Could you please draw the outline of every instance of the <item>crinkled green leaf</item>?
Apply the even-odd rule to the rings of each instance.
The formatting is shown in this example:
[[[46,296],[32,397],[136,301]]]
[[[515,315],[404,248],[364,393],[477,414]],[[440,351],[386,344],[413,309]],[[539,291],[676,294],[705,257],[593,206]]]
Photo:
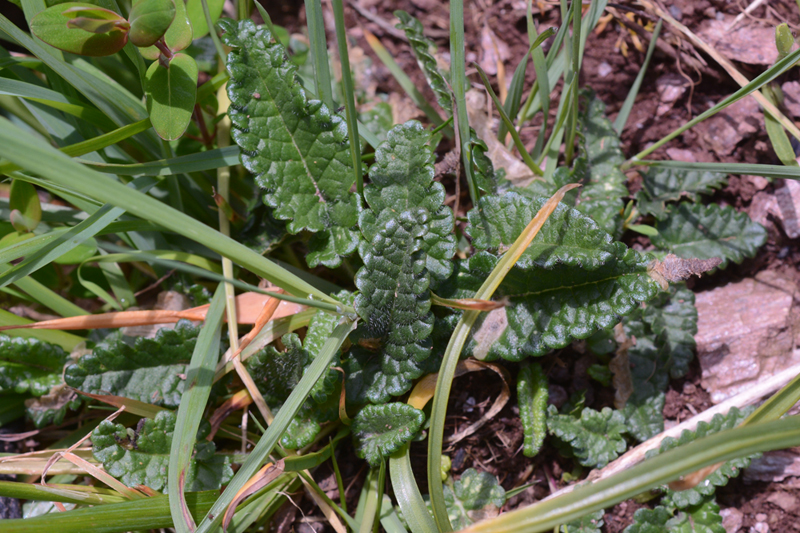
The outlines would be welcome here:
[[[561,526],[558,530],[562,533],[600,533],[604,523],[602,519],[604,515],[604,510],[600,510],[593,513],[588,514],[567,524]]]
[[[324,402],[320,404],[310,398],[306,400],[287,428],[281,439],[281,444],[284,448],[295,450],[311,444],[320,432],[323,424],[337,420],[339,416],[339,393],[342,388],[336,387]]]
[[[36,398],[30,398],[25,401],[25,413],[38,429],[52,424],[57,425],[62,423],[68,411],[73,411],[78,409],[82,403],[82,397],[78,395],[75,391],[61,384],[54,387],[49,393]]]
[[[418,64],[435,95],[440,106],[448,112],[452,114],[452,95],[445,77],[440,70],[434,55],[437,50],[436,45],[424,35],[423,25],[415,18],[404,11],[398,10],[393,13],[401,22],[395,26],[404,31],[409,41],[413,53],[417,60]]]
[[[0,334],[0,393],[26,393],[35,396],[41,396],[50,392],[53,387],[62,383],[61,375],[64,366],[70,355],[60,347],[34,338],[10,337]]]
[[[667,525],[673,514],[670,509],[663,506],[658,506],[653,509],[646,509],[648,508],[638,509],[634,514],[633,521],[624,531],[624,533],[669,533]]]
[[[582,146],[587,159],[586,178],[584,187],[580,191],[580,199],[577,209],[590,217],[604,230],[616,237],[620,236],[622,228],[622,197],[629,195],[625,182],[627,181],[619,166],[626,160],[620,148],[620,139],[612,123],[605,115],[605,105],[594,93],[587,95],[588,101],[586,108],[579,115],[580,127],[583,138]]]
[[[305,367],[309,362],[308,352],[304,349],[298,335],[290,332],[280,339],[287,350],[280,352],[270,345],[248,358],[245,362],[245,366],[264,397],[268,404],[276,405],[284,402],[302,377]]]
[[[682,509],[701,504],[705,497],[712,495],[718,486],[725,486],[730,478],[738,476],[741,470],[749,465],[753,456],[735,459],[727,462],[693,488],[681,491],[674,491],[667,488],[662,503],[667,506]],[[645,455],[648,458],[714,433],[733,428],[740,424],[747,416],[747,412],[740,411],[736,408],[732,408],[725,416],[718,414],[714,415],[710,422],[700,422],[694,431],[685,430],[678,439],[668,437],[663,440],[659,449],[650,451]]]
[[[638,400],[633,401],[629,399],[621,412],[625,418],[628,432],[640,442],[643,442],[651,438],[660,433],[664,430],[664,418],[662,413],[665,405],[665,393],[659,393],[655,395],[642,400]]]
[[[169,408],[175,408],[179,405],[185,384],[185,374],[200,328],[192,325],[190,321],[180,321],[174,329],[161,328],[153,339],[125,337],[117,331],[95,347],[92,353],[84,355],[75,363],[67,367],[64,376],[66,383],[75,388],[89,393],[117,395]]]
[[[222,18],[218,23],[224,32],[223,41],[233,49],[227,59],[227,69],[231,78],[227,86],[231,102],[229,113],[233,128],[232,137],[242,150],[242,164],[255,175],[257,183],[265,189],[264,202],[274,209],[275,218],[288,221],[287,230],[294,234],[306,229],[316,234],[309,244],[311,251],[306,258],[309,265],[339,266],[341,258],[354,252],[358,243],[358,234],[355,230],[360,206],[358,196],[350,192],[355,179],[352,167],[346,122],[319,101],[307,101],[305,92],[282,45],[271,42],[271,34],[265,26],[258,27],[249,19],[236,22]]]
[[[722,518],[720,514],[720,509],[713,497],[707,496],[701,503],[688,507],[683,511],[678,513],[675,517],[668,521],[666,525],[670,533],[725,533],[726,531],[722,524]]]
[[[624,323],[626,336],[635,337],[636,342],[628,351],[634,390],[629,400],[637,405],[665,390],[669,379],[682,377],[687,373],[689,364],[693,360],[695,344],[694,335],[697,331],[697,311],[694,305],[695,298],[693,292],[683,284],[671,285],[669,293],[661,293],[643,308],[625,318]]]
[[[730,260],[738,264],[746,257],[753,257],[761,246],[766,242],[767,232],[761,225],[752,221],[748,215],[729,206],[721,207],[715,203],[705,206],[701,204],[691,204],[684,202],[671,211],[665,221],[657,221],[656,228],[660,234],[651,238],[654,245],[662,249],[667,250],[680,257],[701,259],[722,258],[719,269],[724,269]]]
[[[166,493],[168,464],[176,417],[173,411],[160,411],[154,419],[142,419],[136,428],[126,428],[122,425],[104,420],[92,433],[93,454],[96,459],[102,462],[106,471],[129,487],[144,485],[156,490]],[[218,489],[233,477],[229,456],[215,455],[216,450],[215,443],[204,440],[209,428],[207,422],[198,433],[198,441],[195,445],[195,451],[185,475],[185,488],[186,492]]]
[[[549,395],[547,378],[538,362],[521,367],[517,377],[517,391],[520,419],[522,423],[524,437],[523,452],[526,457],[534,457],[541,450],[546,434],[546,414]]]
[[[489,505],[493,505],[499,508],[505,503],[506,496],[503,488],[495,477],[487,472],[479,472],[473,468],[469,468],[462,474],[460,479],[455,482],[453,487],[455,495],[465,510],[479,510]]]
[[[423,371],[421,365],[430,355],[434,317],[430,310],[430,285],[432,280],[446,278],[451,272],[456,240],[452,234],[454,220],[452,211],[444,205],[445,191],[441,184],[433,181],[433,153],[427,142],[431,135],[415,120],[391,129],[386,142],[377,147],[375,162],[370,169],[370,182],[363,191],[368,206],[358,218],[363,238],[358,248],[365,265],[356,273],[355,284],[360,290],[354,301],[355,310],[364,320],[364,335],[378,341],[379,372],[371,374],[367,397],[374,403],[386,402],[390,395],[402,395],[410,389],[412,380],[421,376]]]
[[[318,354],[325,342],[339,322],[339,317],[319,310],[311,320],[303,344],[309,356],[309,364]],[[319,379],[310,392],[310,396],[317,404],[324,404],[333,394],[338,402],[338,397],[335,393],[336,386],[341,381],[341,373],[333,368],[339,366],[341,362],[337,359],[331,363],[331,369]],[[344,303],[352,305],[352,296],[340,293],[336,296]]]
[[[676,201],[684,197],[696,202],[700,194],[710,195],[714,190],[723,186],[727,183],[727,175],[723,173],[704,171],[678,170],[663,168],[649,168],[643,175],[642,188],[637,194],[637,207],[640,213],[653,215],[658,219],[663,220],[667,215],[666,202]]]
[[[599,412],[589,408],[584,408],[579,419],[572,416],[559,414],[554,406],[550,406],[547,419],[548,430],[562,441],[568,444],[581,465],[594,468],[601,468],[624,452],[627,446],[626,442],[623,436],[627,431],[624,416],[618,411],[613,410],[607,407]]]
[[[490,158],[487,154],[489,148],[484,141],[478,137],[474,129],[470,128],[470,137],[469,144],[471,148],[471,156],[473,168],[473,176],[478,189],[482,195],[492,195],[497,194],[500,177],[496,171]]]
[[[396,451],[404,444],[412,440],[425,422],[425,413],[405,403],[395,402],[381,405],[367,405],[356,415],[351,426],[357,455],[361,458],[366,459],[373,468],[377,467],[387,457]]]

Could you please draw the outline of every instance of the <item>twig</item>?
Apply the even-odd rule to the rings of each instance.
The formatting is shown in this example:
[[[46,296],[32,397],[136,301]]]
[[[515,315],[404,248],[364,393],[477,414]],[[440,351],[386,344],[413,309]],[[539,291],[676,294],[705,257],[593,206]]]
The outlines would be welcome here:
[[[741,13],[740,13],[726,29],[726,32],[730,32],[743,18],[751,13],[763,3],[763,0],[755,0]]]

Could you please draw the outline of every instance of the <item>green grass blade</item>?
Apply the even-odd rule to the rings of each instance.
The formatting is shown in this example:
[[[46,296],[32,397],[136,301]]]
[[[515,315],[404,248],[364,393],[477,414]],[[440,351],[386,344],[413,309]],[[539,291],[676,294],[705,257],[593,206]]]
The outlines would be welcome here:
[[[424,112],[426,116],[435,126],[439,126],[443,124],[443,120],[435,108],[431,105],[409,77],[396,62],[389,51],[385,48],[378,38],[370,33],[365,33],[365,38],[372,49],[381,61],[387,68],[404,91],[411,99],[418,108]]]
[[[361,151],[357,125],[358,117],[355,101],[353,83],[351,75],[344,17],[344,10],[342,0],[332,0],[333,9],[342,73],[342,82],[345,101],[348,131],[350,142],[350,148],[358,194],[363,197],[363,176],[361,162]]]
[[[305,0],[306,14],[309,38],[310,50],[314,68],[316,87],[316,93],[321,100],[332,112],[335,108],[333,97],[324,21],[322,11],[321,0]]]
[[[0,276],[0,287],[4,287],[23,277],[27,276],[50,263],[94,236],[103,228],[120,217],[125,211],[107,204],[86,219],[35,252]],[[130,185],[147,190],[157,182],[151,178],[139,178]],[[129,187],[121,186],[129,191]]]
[[[268,259],[192,218],[140,192],[131,189],[83,166],[13,125],[5,119],[0,119],[0,154],[11,161],[52,181],[102,202],[112,204],[135,216],[158,223],[164,227],[202,244],[272,282],[292,294],[305,297],[311,295],[316,299],[336,305],[335,300],[294,275],[277,266]]]
[[[513,139],[515,145],[523,160],[533,173],[539,176],[543,176],[543,172],[533,160],[522,142],[517,131],[492,88],[491,84],[482,68],[475,63],[474,66],[478,71],[483,83],[502,119]]]
[[[320,352],[306,371],[303,377],[276,415],[274,420],[257,444],[218,500],[214,504],[208,514],[198,526],[196,533],[208,533],[215,530],[219,525],[226,510],[236,494],[264,463],[317,381],[328,369],[330,364],[339,353],[342,344],[354,327],[354,323],[345,322],[339,325],[325,342]]]
[[[186,513],[187,508],[183,495],[183,481],[193,453],[198,429],[211,391],[214,372],[219,356],[219,351],[223,313],[225,309],[225,285],[219,284],[212,300],[202,329],[196,343],[189,366],[186,372],[186,386],[178,409],[170,453],[168,484],[171,512],[177,533],[193,533],[195,524]]]
[[[129,501],[114,491],[81,485],[72,485],[50,484],[46,486],[30,483],[6,481],[0,481],[0,496],[11,498],[39,501],[54,501],[66,503],[93,505],[101,505]]]
[[[3,334],[11,337],[30,338],[36,338],[49,343],[61,346],[65,351],[70,352],[79,344],[86,340],[82,337],[58,330],[13,329],[4,331]],[[29,324],[34,321],[26,319],[13,314],[7,311],[0,309],[0,326],[18,325]]]
[[[660,18],[653,31],[646,55],[643,63],[631,88],[613,124],[616,131],[621,134],[627,122],[635,100],[648,68],[650,60],[655,49],[656,43],[662,27],[663,19]]]
[[[779,61],[740,89],[711,108],[684,124],[631,158],[623,165],[623,169],[630,167],[682,133],[727,107],[751,94],[793,67],[800,58],[800,48]]]
[[[173,523],[169,507],[168,496],[164,495],[132,501],[76,509],[61,513],[49,513],[31,518],[4,520],[3,531],[18,533],[51,533],[55,530],[61,533],[116,533],[135,530],[146,530],[172,527]],[[200,517],[209,509],[218,495],[218,491],[186,493],[188,509],[194,517]]]
[[[83,164],[104,173],[109,174],[135,176],[165,176],[213,170],[221,167],[238,165],[240,161],[240,150],[238,146],[231,146],[178,157],[143,163],[127,164],[116,164],[100,163],[83,160],[77,160]]]
[[[30,277],[24,277],[16,281],[15,286],[41,305],[50,309],[62,317],[78,316],[87,314],[89,313],[34,279]],[[8,264],[0,263],[0,271],[4,271],[11,267]]]
[[[571,85],[572,105],[569,107],[566,134],[565,147],[565,163],[568,168],[572,166],[573,157],[575,146],[575,137],[577,133],[577,118],[579,110],[579,81],[582,58],[581,28],[582,18],[580,9],[577,9],[577,15],[572,16],[573,32],[571,73],[571,81],[569,75],[565,81],[568,82],[575,80]],[[578,5],[581,6],[582,2],[578,0]],[[571,3],[575,5],[575,0]],[[571,9],[575,13],[576,9]]]
[[[774,394],[768,399],[745,420],[741,425],[750,425],[778,419],[791,409],[800,399],[800,374]]]
[[[591,512],[606,508],[710,465],[755,453],[792,447],[800,444],[800,416],[791,416],[784,419],[741,427],[717,433],[671,450],[649,459],[630,469],[605,479],[583,485],[568,493],[476,524],[466,529],[462,533],[534,533],[547,531]]]
[[[644,165],[659,168],[666,168],[678,170],[689,170],[719,172],[729,174],[750,175],[754,175],[771,178],[794,179],[800,179],[800,168],[780,165],[753,164],[741,163],[709,163],[670,161],[643,160],[635,163],[638,165]]]
[[[395,497],[406,521],[412,533],[428,533],[437,531],[436,523],[431,516],[419,490],[411,465],[409,452],[410,444],[406,443],[403,447],[392,455],[389,462],[389,469],[392,486]]]
[[[465,171],[470,198],[473,205],[477,205],[480,197],[474,174],[471,151],[470,136],[470,129],[466,104],[466,91],[468,84],[466,78],[463,0],[450,0],[450,43],[451,65],[451,87],[453,92],[457,124],[458,141],[460,145],[462,161]]]

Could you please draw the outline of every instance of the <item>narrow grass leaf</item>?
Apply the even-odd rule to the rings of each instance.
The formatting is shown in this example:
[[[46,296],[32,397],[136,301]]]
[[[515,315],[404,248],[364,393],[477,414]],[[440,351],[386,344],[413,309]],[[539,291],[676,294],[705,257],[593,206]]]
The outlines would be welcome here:
[[[240,150],[238,146],[230,146],[178,157],[142,163],[126,164],[114,164],[97,162],[85,160],[79,160],[80,163],[104,173],[111,174],[133,176],[157,176],[157,177],[213,170],[221,167],[238,165],[240,161]]]
[[[333,97],[324,21],[322,11],[321,0],[305,0],[306,15],[307,21],[311,57],[313,62],[316,85],[316,92],[321,101],[331,110],[335,109]]]
[[[645,75],[662,27],[663,20],[660,18],[651,35],[648,49],[643,63],[625,100],[613,125],[615,130],[621,134],[626,124]]]

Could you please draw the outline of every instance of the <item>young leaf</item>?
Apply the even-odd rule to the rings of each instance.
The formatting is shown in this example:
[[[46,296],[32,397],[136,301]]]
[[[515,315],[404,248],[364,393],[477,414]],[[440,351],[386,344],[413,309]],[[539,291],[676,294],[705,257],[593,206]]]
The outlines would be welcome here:
[[[517,388],[520,416],[522,422],[524,437],[523,453],[527,457],[533,457],[538,454],[543,444],[546,433],[546,413],[548,397],[548,382],[540,364],[534,363],[521,368],[518,375]]]
[[[231,78],[228,84],[233,139],[242,149],[242,164],[255,175],[257,183],[266,190],[263,201],[274,209],[275,218],[288,221],[287,230],[294,235],[305,229],[316,234],[310,243],[311,252],[306,259],[310,266],[324,265],[331,268],[339,266],[341,259],[356,250],[359,234],[355,231],[360,201],[350,190],[355,181],[350,154],[346,122],[319,101],[308,101],[296,73],[296,67],[290,63],[282,45],[270,42],[271,34],[266,27],[256,27],[250,19],[237,22],[224,19],[218,23],[224,32],[223,41],[233,49],[228,57],[227,68]]]
[[[759,248],[766,242],[767,232],[761,225],[750,220],[748,215],[728,206],[722,207],[716,204],[707,205],[682,203],[671,212],[666,220],[657,222],[656,227],[659,233],[651,239],[655,246],[669,251],[680,257],[701,259],[722,258],[719,269],[724,269],[730,260],[739,263],[746,257],[753,257]]]
[[[87,56],[102,56],[111,55],[122,49],[128,41],[128,32],[130,27],[129,22],[115,12],[101,8],[93,4],[76,2],[68,2],[52,6],[37,14],[30,22],[31,32],[37,37],[48,44],[64,51]],[[71,26],[67,23],[73,18],[91,18],[95,20],[112,23],[114,27],[109,31],[102,33],[92,33],[81,28],[80,24]]]
[[[34,396],[41,396],[49,393],[53,387],[61,384],[61,372],[70,355],[60,347],[32,338],[28,338],[0,336],[0,393],[9,393],[30,394]]]
[[[129,38],[134,45],[141,47],[151,46],[163,36],[175,18],[176,10],[173,0],[134,0],[129,16],[130,27]]]
[[[726,529],[722,524],[722,519],[719,506],[715,501],[713,497],[707,497],[703,499],[704,500],[696,505],[689,506],[666,523],[669,533],[725,533]]]
[[[586,109],[579,114],[580,126],[584,138],[583,149],[587,159],[586,184],[581,190],[579,203],[577,209],[590,217],[607,232],[617,237],[621,234],[622,220],[620,213],[622,206],[621,198],[629,194],[625,184],[627,179],[619,167],[625,160],[621,150],[619,136],[610,120],[605,115],[605,104],[591,92]]]
[[[79,390],[95,394],[110,394],[129,398],[169,408],[175,408],[179,405],[185,382],[181,377],[185,372],[199,333],[199,328],[186,321],[181,321],[172,329],[160,329],[154,339],[138,338],[132,341],[115,332],[94,348],[92,353],[83,355],[77,362],[68,366],[63,377],[67,384]]]
[[[668,533],[670,529],[666,526],[673,514],[671,510],[663,506],[659,505],[653,509],[643,508],[636,511],[633,517],[633,521],[624,531],[624,533]]]
[[[21,233],[32,232],[38,225],[41,220],[42,212],[41,206],[36,188],[29,183],[18,179],[14,179],[11,184],[9,198],[10,219],[14,229]]]
[[[752,456],[731,460],[727,462],[694,487],[686,490],[676,491],[668,488],[662,502],[665,506],[682,509],[701,504],[705,498],[713,494],[717,486],[725,486],[730,478],[735,477],[750,464]],[[678,439],[667,437],[662,443],[659,449],[648,452],[646,456],[648,458],[709,435],[738,426],[746,417],[747,413],[739,411],[737,408],[733,408],[724,416],[717,413],[710,422],[700,422],[694,431],[685,430]]]
[[[452,94],[446,81],[438,66],[435,56],[437,49],[436,45],[424,35],[422,24],[415,18],[404,11],[398,10],[393,13],[400,21],[396,27],[404,31],[408,39],[419,66],[435,95],[440,106],[448,113],[452,113]]]
[[[550,406],[547,423],[550,433],[569,445],[581,465],[594,468],[601,468],[625,451],[627,445],[623,436],[627,431],[625,419],[621,413],[607,407],[599,412],[589,408],[583,408],[580,419],[567,415],[559,414],[554,406]]]
[[[154,419],[141,419],[135,430],[105,420],[92,432],[93,456],[102,463],[106,471],[129,487],[143,485],[158,491],[167,492],[167,472],[176,414],[170,411],[160,411]],[[207,423],[198,433],[198,440],[194,448],[194,454],[186,471],[185,484],[186,492],[218,489],[232,478],[233,472],[230,466],[230,457],[215,454],[216,448],[215,444],[204,439],[208,429]]]
[[[425,420],[425,413],[404,403],[396,402],[380,405],[369,405],[363,408],[354,418],[351,428],[353,435],[356,449],[356,453],[359,457],[367,460],[372,468],[378,467],[382,461],[412,439],[421,428]]]
[[[562,526],[558,529],[560,533],[600,533],[604,523],[602,519],[604,515],[603,509],[589,514]]]
[[[539,356],[552,349],[564,347],[572,340],[586,338],[598,329],[612,326],[620,316],[631,312],[641,303],[654,297],[659,287],[646,273],[650,258],[615,242],[588,217],[563,205],[559,205],[497,291],[497,296],[509,298],[509,304],[497,313],[504,313],[508,326],[486,350],[489,358],[501,357],[517,361],[529,356]],[[500,197],[483,197],[478,208],[469,213],[469,232],[476,248],[501,251],[519,235],[521,229],[546,200],[542,198],[532,199],[512,192]],[[499,260],[488,252],[480,252],[458,264],[460,270],[437,291],[438,296],[452,298],[469,297]]]
[[[666,202],[679,200],[684,196],[696,202],[700,194],[709,195],[714,190],[727,184],[727,175],[720,172],[680,170],[661,168],[649,168],[643,175],[642,189],[637,194],[637,208],[641,214],[653,214],[657,219],[662,220],[667,216]]]
[[[662,293],[640,310],[625,318],[624,323],[626,336],[636,339],[636,343],[628,349],[628,355],[634,387],[634,391],[629,401],[640,407],[646,399],[654,397],[665,390],[669,379],[682,377],[687,373],[689,364],[693,358],[695,344],[694,335],[697,331],[697,311],[694,305],[694,293],[683,284],[671,286],[669,293]]]
[[[401,395],[410,389],[412,380],[422,376],[421,364],[429,357],[431,348],[430,336],[433,328],[434,317],[430,310],[430,281],[448,277],[452,267],[450,260],[455,252],[455,240],[452,234],[453,214],[444,204],[445,194],[443,186],[434,180],[433,153],[427,142],[431,135],[415,120],[391,129],[387,141],[378,147],[374,164],[370,170],[371,183],[365,187],[364,195],[369,207],[359,215],[359,225],[364,239],[358,248],[365,265],[356,273],[355,284],[361,291],[355,298],[354,307],[365,322],[365,335],[380,340],[381,346],[378,356],[380,368],[367,379],[372,382],[366,395],[374,403],[384,403],[390,395]]]
[[[198,71],[197,64],[191,56],[178,53],[169,60],[169,66],[165,67],[160,61],[153,62],[148,69],[145,78],[145,87],[147,95],[147,109],[154,128],[160,137],[165,140],[175,140],[182,136],[191,120],[194,107],[197,88]]]
[[[174,0],[176,12],[174,20],[164,35],[164,41],[168,48],[174,53],[185,49],[192,43],[193,33],[193,29],[188,16],[186,6],[184,0]],[[140,53],[146,59],[157,60],[162,52],[155,46],[139,48]]]

